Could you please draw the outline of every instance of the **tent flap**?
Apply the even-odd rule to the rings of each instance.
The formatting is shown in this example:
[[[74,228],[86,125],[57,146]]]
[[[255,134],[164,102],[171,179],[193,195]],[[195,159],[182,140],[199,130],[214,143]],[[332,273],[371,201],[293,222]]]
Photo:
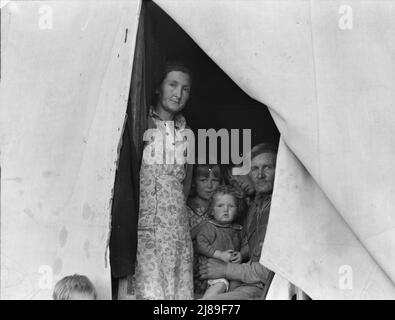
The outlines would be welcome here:
[[[299,286],[314,298],[370,298],[395,297],[393,282],[395,278],[395,197],[392,178],[395,174],[395,151],[392,141],[395,132],[393,106],[395,102],[393,90],[395,84],[393,76],[394,36],[395,24],[393,20],[395,4],[387,1],[351,1],[345,10],[343,1],[206,1],[176,1],[154,0],[157,4],[177,22],[210,57],[250,96],[268,106],[284,142],[278,156],[278,167],[270,219],[261,262]],[[352,287],[338,285],[345,275],[345,270],[353,270]],[[345,14],[353,14],[352,24],[344,28]]]
[[[111,298],[111,280],[108,259],[105,255],[109,236],[111,200],[116,168],[117,154],[127,104],[140,5],[140,1],[20,1],[7,4],[2,10],[2,17],[9,17],[7,45],[2,53],[3,64],[0,95],[1,189],[1,299],[51,299],[53,285],[63,276],[76,273],[87,275],[97,287],[100,298]]]

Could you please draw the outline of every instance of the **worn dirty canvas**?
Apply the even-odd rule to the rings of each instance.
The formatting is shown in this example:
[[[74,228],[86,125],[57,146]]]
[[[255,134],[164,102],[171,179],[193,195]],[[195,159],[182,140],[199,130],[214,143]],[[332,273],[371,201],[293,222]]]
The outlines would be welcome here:
[[[109,239],[111,202],[118,151],[127,103],[140,5],[139,1],[100,1],[12,1],[2,6],[2,51],[0,106],[1,180],[1,299],[51,299],[54,283],[64,276],[76,273],[85,274],[95,283],[100,299],[109,299],[111,295],[111,280],[107,249]]]
[[[394,89],[395,24],[394,20],[395,4],[390,1],[349,1],[346,6],[343,1],[185,1],[179,2],[155,0],[237,84],[253,98],[267,105],[281,134],[281,142],[277,161],[276,178],[268,229],[261,257],[262,263],[303,290],[314,299],[359,299],[395,298],[395,261],[395,190],[393,186],[395,151],[393,140],[395,134]]]

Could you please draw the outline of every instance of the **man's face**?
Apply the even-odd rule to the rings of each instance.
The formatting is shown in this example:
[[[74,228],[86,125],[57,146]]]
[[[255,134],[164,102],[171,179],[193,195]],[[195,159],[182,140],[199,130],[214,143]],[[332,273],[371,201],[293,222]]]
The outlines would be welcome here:
[[[189,98],[190,89],[191,83],[190,76],[186,73],[179,71],[170,71],[166,76],[158,90],[159,98],[159,103],[158,107],[163,109],[167,112],[174,114],[180,112],[184,107]]]
[[[276,154],[272,153],[261,153],[254,157],[251,162],[251,170],[249,175],[255,187],[256,193],[271,193],[273,189],[274,178],[275,176]]]

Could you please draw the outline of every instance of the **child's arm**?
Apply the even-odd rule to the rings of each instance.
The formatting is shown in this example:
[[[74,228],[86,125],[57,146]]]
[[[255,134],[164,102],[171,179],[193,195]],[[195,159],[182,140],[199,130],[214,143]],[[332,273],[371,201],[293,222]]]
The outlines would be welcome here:
[[[249,248],[247,238],[245,235],[244,229],[240,236],[241,248],[240,252],[235,251],[232,255],[230,262],[238,264],[247,261],[249,258]]]
[[[204,221],[203,221],[199,223],[198,224],[193,226],[190,223],[190,227],[191,237],[193,241],[197,236],[202,228],[202,227],[204,223]]]
[[[215,258],[225,262],[229,262],[231,257],[231,250],[225,251],[218,250],[212,245],[216,238],[215,227],[210,224],[211,223],[206,222],[202,222],[199,226],[200,226],[198,233],[196,237],[197,247],[198,253],[210,258]]]
[[[215,241],[216,237],[215,230],[210,224],[206,222],[202,222],[199,226],[196,237],[197,249],[198,253],[207,257],[214,257],[214,254],[216,250],[211,244]]]

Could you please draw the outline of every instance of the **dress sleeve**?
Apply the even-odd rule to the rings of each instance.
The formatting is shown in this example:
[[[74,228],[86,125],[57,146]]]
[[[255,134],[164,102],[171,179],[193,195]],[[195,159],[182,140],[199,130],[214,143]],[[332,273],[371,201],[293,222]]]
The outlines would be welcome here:
[[[229,279],[243,282],[244,283],[250,284],[259,282],[266,283],[270,274],[270,270],[265,267],[258,262],[247,262],[249,263],[235,264],[228,263],[226,269],[226,278]]]
[[[197,247],[198,253],[206,256],[212,258],[216,249],[216,248],[212,246],[216,238],[215,227],[210,224],[211,223],[205,222],[200,225],[200,229],[198,232],[196,239],[197,243]]]
[[[193,210],[187,205],[186,208],[188,217],[189,225],[189,226],[191,230],[194,226],[193,218],[194,214]]]

